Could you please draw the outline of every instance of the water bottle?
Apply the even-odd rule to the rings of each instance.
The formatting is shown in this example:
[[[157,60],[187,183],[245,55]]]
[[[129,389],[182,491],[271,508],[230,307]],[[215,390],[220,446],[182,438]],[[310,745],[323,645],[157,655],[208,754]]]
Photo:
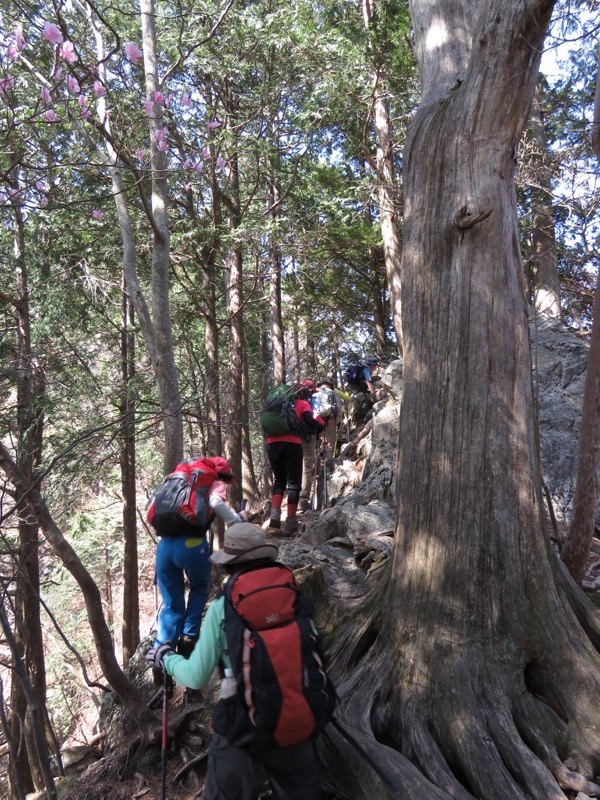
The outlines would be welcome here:
[[[234,677],[232,668],[224,668],[224,676],[221,682],[221,697],[225,699],[234,696],[237,692],[237,682]]]

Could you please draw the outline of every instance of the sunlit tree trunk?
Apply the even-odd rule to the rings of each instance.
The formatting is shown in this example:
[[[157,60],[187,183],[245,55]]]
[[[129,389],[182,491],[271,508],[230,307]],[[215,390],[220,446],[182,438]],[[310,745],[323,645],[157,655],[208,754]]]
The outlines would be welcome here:
[[[155,102],[156,93],[160,88],[158,74],[154,0],[141,0],[140,4],[144,66],[146,87],[146,103],[153,103],[153,108],[148,117],[150,137],[150,158],[152,173],[152,202],[153,230],[152,261],[152,305],[155,334],[156,356],[155,366],[162,418],[165,434],[165,450],[163,456],[164,473],[171,472],[183,456],[183,423],[177,371],[175,365],[170,314],[169,285],[170,236],[168,219],[167,166],[165,153],[161,148],[159,134],[166,125],[161,104]]]
[[[136,244],[121,163],[110,138],[111,127],[105,99],[102,95],[97,101],[97,112],[109,136],[105,140],[106,154],[98,153],[109,172],[123,247],[122,264],[129,294],[136,312],[145,345],[152,363],[163,417],[164,440],[163,463],[165,472],[170,472],[183,455],[183,425],[178,394],[178,380],[174,362],[169,305],[169,240],[164,153],[158,150],[154,131],[159,130],[163,120],[160,106],[155,106],[153,114],[149,119],[151,143],[152,201],[149,205],[142,188],[143,205],[154,234],[152,278],[152,315],[138,279],[136,260]],[[157,83],[154,22],[152,0],[148,0],[146,11],[142,10],[144,37],[144,55],[148,60],[146,66],[146,95],[153,99]],[[87,10],[88,21],[94,33],[100,78],[106,83],[108,79],[102,30],[90,7]]]

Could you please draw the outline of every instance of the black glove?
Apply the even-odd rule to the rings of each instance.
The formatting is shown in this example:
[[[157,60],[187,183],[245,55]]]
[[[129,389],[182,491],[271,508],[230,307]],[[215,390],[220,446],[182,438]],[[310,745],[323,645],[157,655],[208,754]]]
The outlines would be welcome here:
[[[176,653],[170,643],[166,643],[152,647],[146,654],[145,659],[154,669],[164,670],[163,658],[168,655]]]

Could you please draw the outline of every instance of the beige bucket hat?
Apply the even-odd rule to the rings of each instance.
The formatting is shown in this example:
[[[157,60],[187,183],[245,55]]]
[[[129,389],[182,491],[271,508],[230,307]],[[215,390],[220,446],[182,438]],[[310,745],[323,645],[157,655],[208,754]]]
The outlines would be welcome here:
[[[222,549],[215,551],[210,557],[211,562],[218,565],[234,564],[260,559],[268,559],[275,560],[278,552],[278,546],[267,543],[263,530],[254,524],[244,522],[233,525],[226,530]]]

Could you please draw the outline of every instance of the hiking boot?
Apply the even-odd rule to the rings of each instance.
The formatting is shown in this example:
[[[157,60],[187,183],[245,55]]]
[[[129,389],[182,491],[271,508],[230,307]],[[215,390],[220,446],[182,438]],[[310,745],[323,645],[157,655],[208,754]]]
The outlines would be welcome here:
[[[286,518],[284,529],[285,533],[293,533],[297,531],[299,527],[299,522],[296,517]]]
[[[187,635],[182,635],[179,639],[177,647],[177,653],[185,657],[185,658],[189,658],[198,640],[198,637],[191,636]]]
[[[281,526],[281,508],[272,508],[270,514],[269,527],[276,529],[279,529]]]
[[[300,498],[297,509],[298,513],[302,513],[308,510],[309,506],[309,500],[306,498]]]

